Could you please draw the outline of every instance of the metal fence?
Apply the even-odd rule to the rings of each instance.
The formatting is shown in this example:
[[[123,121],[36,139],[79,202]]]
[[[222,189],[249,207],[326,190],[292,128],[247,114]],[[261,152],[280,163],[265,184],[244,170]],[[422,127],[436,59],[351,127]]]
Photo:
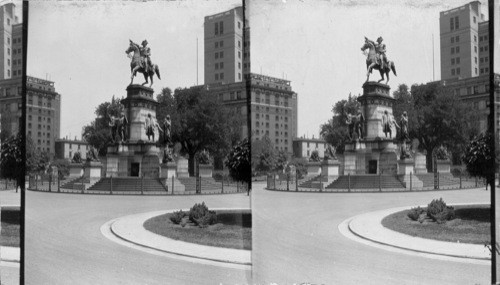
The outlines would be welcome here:
[[[430,173],[418,175],[411,173],[408,175],[385,175],[381,174],[371,175],[345,175],[332,177],[318,176],[299,178],[299,173],[291,173],[287,174],[279,173],[271,173],[267,175],[267,190],[286,191],[311,192],[384,192],[407,191],[444,190],[463,189],[479,188],[483,187],[487,188],[486,180],[460,174],[457,176],[453,176],[449,173]],[[387,183],[388,180],[394,183]]]
[[[206,180],[198,176],[194,179],[195,184],[181,185],[180,181],[176,178],[160,179],[160,182],[163,187],[163,191],[146,191],[144,184],[143,177],[133,178],[127,178],[136,181],[140,180],[139,186],[135,190],[119,191],[113,183],[117,181],[117,178],[109,177],[109,184],[106,189],[94,190],[87,189],[97,181],[90,181],[82,177],[69,178],[56,175],[32,175],[28,177],[28,189],[38,191],[66,193],[95,194],[120,195],[184,195],[228,194],[249,192],[248,184],[235,181],[227,177],[217,177],[219,180]],[[183,190],[178,188],[184,188]]]

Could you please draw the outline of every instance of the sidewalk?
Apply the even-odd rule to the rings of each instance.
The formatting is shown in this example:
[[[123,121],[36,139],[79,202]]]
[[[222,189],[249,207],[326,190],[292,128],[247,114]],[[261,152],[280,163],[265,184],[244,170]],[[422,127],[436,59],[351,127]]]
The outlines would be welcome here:
[[[383,218],[393,213],[408,209],[410,207],[400,207],[367,213],[356,216],[350,220],[348,227],[351,232],[360,237],[377,243],[415,252],[454,257],[481,260],[490,260],[491,256],[490,251],[483,245],[457,243],[433,240],[416,237],[411,236],[390,230],[384,227],[381,223]],[[465,204],[454,204],[457,205],[467,205]]]
[[[113,234],[126,241],[133,244],[173,254],[220,262],[247,265],[251,265],[251,250],[244,250],[225,248],[208,246],[185,242],[171,239],[146,230],[143,226],[145,221],[153,217],[175,211],[158,211],[126,216],[112,221],[110,227]],[[213,210],[230,210],[226,209],[218,208]],[[190,209],[184,209],[187,211]]]

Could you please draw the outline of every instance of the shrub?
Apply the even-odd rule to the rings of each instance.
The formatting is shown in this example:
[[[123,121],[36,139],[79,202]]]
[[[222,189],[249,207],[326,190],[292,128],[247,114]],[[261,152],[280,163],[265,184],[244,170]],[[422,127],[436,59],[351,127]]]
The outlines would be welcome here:
[[[199,219],[196,220],[197,225],[202,228],[217,223],[217,216],[215,211],[208,211],[208,213]]]
[[[175,212],[174,211],[170,217],[170,220],[175,224],[179,224],[181,223],[184,216],[186,216],[186,213],[181,210]]]
[[[407,215],[411,220],[415,221],[419,220],[420,215],[423,213],[424,213],[424,209],[420,208],[420,206],[419,206],[415,208],[411,208]]]
[[[189,214],[189,220],[196,224],[197,224],[197,220],[208,214],[209,211],[207,206],[206,206],[204,202],[200,203],[202,204],[196,204],[190,209]]]
[[[442,223],[446,221],[451,220],[455,218],[454,208],[446,205],[446,204],[441,197],[438,201],[437,199],[432,200],[430,204],[428,204],[427,211],[427,216],[438,223]]]

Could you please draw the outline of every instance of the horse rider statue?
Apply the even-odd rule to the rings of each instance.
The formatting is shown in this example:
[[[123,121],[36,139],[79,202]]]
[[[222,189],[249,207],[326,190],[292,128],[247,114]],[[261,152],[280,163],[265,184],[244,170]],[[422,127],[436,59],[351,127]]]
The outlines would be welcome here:
[[[140,52],[140,53],[142,60],[143,67],[146,73],[150,71],[149,70],[152,65],[150,57],[151,55],[151,51],[150,47],[146,46],[148,45],[148,41],[147,40],[143,40],[141,44],[143,45],[141,46],[140,46],[132,41],[130,42],[134,45],[136,45]]]
[[[368,41],[372,43],[375,47],[376,52],[379,60],[381,69],[384,69],[388,62],[386,54],[386,46],[383,42],[383,38],[382,37],[378,37],[376,43],[367,38],[365,39]]]

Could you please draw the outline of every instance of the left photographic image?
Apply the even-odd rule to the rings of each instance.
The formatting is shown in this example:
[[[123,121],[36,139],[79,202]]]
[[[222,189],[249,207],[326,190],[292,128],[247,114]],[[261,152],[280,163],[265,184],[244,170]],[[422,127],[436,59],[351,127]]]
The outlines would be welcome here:
[[[246,22],[241,1],[166,1],[162,2],[114,1],[99,2],[67,1],[29,2],[26,95],[27,102],[26,129],[28,138],[27,155],[36,158],[39,167],[28,172],[25,205],[24,284],[250,284],[251,272],[252,227],[250,204],[250,166],[248,131],[248,108],[245,84],[244,50]]]
[[[0,101],[0,206],[1,211],[0,258],[0,284],[19,284],[20,276],[21,216],[21,193],[25,188],[23,147],[25,139],[22,128],[23,121],[22,116],[22,86],[23,64],[23,1],[1,1],[0,6],[0,51]]]

